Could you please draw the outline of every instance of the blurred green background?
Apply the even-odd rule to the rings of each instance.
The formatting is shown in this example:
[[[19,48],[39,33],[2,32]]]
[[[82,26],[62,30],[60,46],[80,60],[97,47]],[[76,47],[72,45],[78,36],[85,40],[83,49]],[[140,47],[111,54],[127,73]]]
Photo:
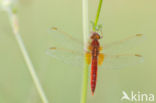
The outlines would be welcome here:
[[[52,46],[55,41],[52,40],[51,35],[52,32],[49,32],[49,28],[56,26],[63,29],[71,34],[75,37],[81,39],[83,38],[82,31],[82,5],[81,0],[20,0],[18,7],[19,8],[18,13],[20,28],[21,35],[34,65],[38,74],[48,99],[49,99],[49,103],[79,103],[80,99],[83,73],[83,69],[72,65],[65,64],[48,56],[45,52],[48,48]],[[90,90],[90,83],[89,83],[87,103],[121,103],[120,99],[122,95],[122,91],[124,90],[129,93],[131,91],[145,93],[151,93],[156,94],[156,74],[156,62],[155,64],[156,56],[156,39],[156,0],[104,0],[99,23],[104,24],[103,29],[105,42],[109,42],[123,38],[133,34],[140,33],[145,34],[146,39],[141,45],[134,49],[134,51],[143,55],[145,60],[144,63],[118,70],[99,69],[98,74],[98,81],[95,96],[92,96]],[[8,16],[5,12],[1,11],[0,14],[0,103],[42,103],[42,102],[35,88],[28,70],[13,34],[9,23]],[[98,4],[98,0],[89,0],[89,20],[94,20]],[[123,103],[130,103],[128,100]]]

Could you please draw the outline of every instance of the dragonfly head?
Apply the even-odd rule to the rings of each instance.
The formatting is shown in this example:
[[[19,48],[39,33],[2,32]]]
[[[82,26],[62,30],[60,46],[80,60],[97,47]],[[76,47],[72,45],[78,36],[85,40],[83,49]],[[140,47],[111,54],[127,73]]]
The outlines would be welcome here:
[[[95,40],[99,40],[101,38],[99,34],[96,32],[91,32],[91,34],[90,38],[94,40],[97,39]]]

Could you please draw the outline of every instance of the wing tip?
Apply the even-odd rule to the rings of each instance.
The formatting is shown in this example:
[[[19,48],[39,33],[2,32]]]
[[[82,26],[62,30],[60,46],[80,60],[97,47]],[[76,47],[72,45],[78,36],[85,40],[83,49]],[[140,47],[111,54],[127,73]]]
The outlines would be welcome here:
[[[145,61],[144,60],[143,56],[139,54],[135,54],[136,58],[137,56],[138,58],[141,63]]]
[[[52,55],[50,54],[56,50],[56,47],[50,47],[52,48],[48,48],[46,51],[46,54],[48,55]]]
[[[139,34],[136,34],[137,37],[141,37],[145,35],[143,34],[137,33]]]
[[[56,27],[52,27],[51,30],[56,31],[59,29]]]
[[[143,57],[143,56],[139,54],[135,54],[135,56],[139,57]]]
[[[48,48],[51,50],[56,50],[56,47],[50,47],[52,48]]]

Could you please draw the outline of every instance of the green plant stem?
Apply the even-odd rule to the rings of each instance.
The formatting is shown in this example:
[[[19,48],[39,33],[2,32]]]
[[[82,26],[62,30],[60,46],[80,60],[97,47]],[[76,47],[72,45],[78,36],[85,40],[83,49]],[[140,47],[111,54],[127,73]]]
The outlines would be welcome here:
[[[5,0],[3,1],[5,5],[3,5],[5,9],[5,10],[8,14],[10,20],[10,24],[11,24],[14,35],[21,51],[24,58],[25,62],[27,65],[29,71],[34,83],[37,90],[40,96],[42,101],[44,102],[42,103],[48,103],[48,100],[41,85],[41,84],[36,72],[31,60],[26,49],[23,41],[20,35],[18,21],[17,15],[15,11],[17,10],[13,10],[11,7],[12,2],[11,1],[13,0],[7,1]]]
[[[86,63],[84,64],[83,77],[83,82],[82,93],[81,97],[82,95],[81,99],[81,103],[86,103],[87,99],[87,95],[88,85],[88,69],[89,65]]]
[[[82,19],[83,29],[84,43],[84,50],[87,46],[87,42],[89,33],[88,20],[88,0],[82,0]],[[86,62],[85,57],[84,59],[84,64],[83,77],[82,90],[81,95],[81,99],[80,103],[86,103],[87,97],[88,83],[88,66],[89,66]]]
[[[89,31],[88,22],[88,0],[82,0],[82,12],[83,24],[83,28],[84,42],[84,50],[87,46],[87,43]],[[88,71],[89,65],[87,63],[86,59],[84,59],[84,64],[83,79],[82,90],[81,99],[80,103],[86,103],[87,101],[87,97],[88,83]],[[96,17],[95,22],[93,27],[93,31],[97,30],[96,29],[96,28],[99,18],[100,13],[103,0],[100,0],[98,8]]]
[[[28,69],[34,82],[36,88],[43,102],[44,103],[48,103],[48,99],[47,99],[43,89],[41,85],[40,81],[38,77],[34,67],[28,54],[23,42],[21,37],[18,31],[17,33],[14,28],[13,31],[14,29],[14,33],[16,33],[15,36],[20,48],[23,55],[26,63],[28,67]],[[13,26],[12,26],[13,28],[15,27]]]
[[[96,29],[99,18],[99,17],[101,10],[103,0],[100,0],[97,12],[96,18],[94,22],[93,31],[97,30]]]
[[[83,30],[84,44],[84,48],[86,48],[87,44],[88,37],[89,33],[88,18],[88,0],[82,0],[82,18]]]

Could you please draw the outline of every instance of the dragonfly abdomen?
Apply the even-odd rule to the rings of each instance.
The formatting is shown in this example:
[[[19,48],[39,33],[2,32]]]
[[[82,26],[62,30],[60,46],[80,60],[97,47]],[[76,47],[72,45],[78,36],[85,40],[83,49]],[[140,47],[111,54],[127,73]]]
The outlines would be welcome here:
[[[91,87],[92,95],[94,95],[95,90],[96,86],[97,76],[97,69],[98,67],[97,66],[98,62],[97,64],[98,60],[97,62],[98,58],[99,50],[99,45],[100,47],[98,40],[96,39],[92,41],[91,45],[92,49],[91,47],[92,54],[92,58],[91,71]]]
[[[95,90],[96,86],[97,76],[97,56],[93,56],[92,59],[91,72],[91,87],[92,95],[94,95]]]

